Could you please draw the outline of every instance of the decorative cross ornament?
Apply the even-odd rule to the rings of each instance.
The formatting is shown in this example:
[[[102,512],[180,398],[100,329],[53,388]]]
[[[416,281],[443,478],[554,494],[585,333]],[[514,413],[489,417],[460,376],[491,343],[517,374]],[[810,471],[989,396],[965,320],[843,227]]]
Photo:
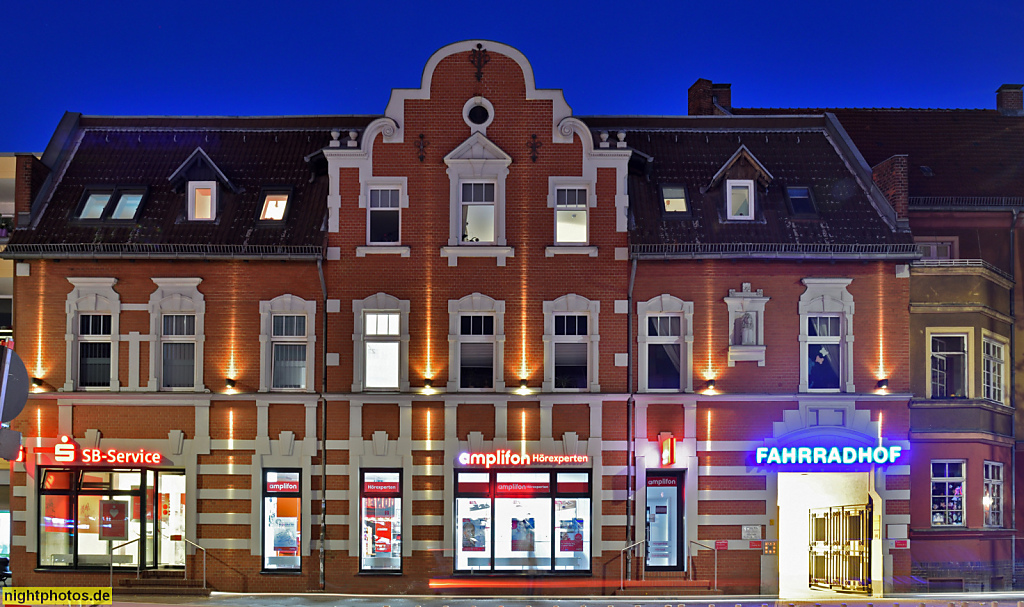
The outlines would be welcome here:
[[[538,157],[538,152],[539,148],[543,146],[542,142],[537,140],[537,135],[532,133],[531,137],[531,141],[529,141],[527,145],[531,150],[531,154],[530,158],[535,163]]]
[[[425,158],[425,148],[429,146],[429,142],[425,141],[425,135],[421,133],[418,139],[413,144],[419,149],[418,157],[420,162],[423,162]]]
[[[476,72],[475,76],[478,81],[482,81],[482,69],[490,60],[489,55],[486,50],[482,47],[482,44],[478,43],[475,49],[471,50],[471,55],[469,59],[470,63],[476,67]]]

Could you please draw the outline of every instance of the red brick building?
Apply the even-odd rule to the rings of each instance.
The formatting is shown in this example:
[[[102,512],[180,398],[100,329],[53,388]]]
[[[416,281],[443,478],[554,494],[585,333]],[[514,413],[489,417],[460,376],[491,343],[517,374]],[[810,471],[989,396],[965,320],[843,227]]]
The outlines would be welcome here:
[[[448,45],[428,59],[419,88],[394,90],[383,115],[228,119],[65,117],[42,161],[21,157],[17,196],[18,226],[5,255],[15,259],[17,348],[39,386],[14,426],[25,434],[25,460],[11,465],[15,582],[36,585],[96,585],[113,561],[117,576],[130,579],[136,566],[201,574],[204,550],[211,586],[221,590],[410,593],[433,589],[612,593],[625,557],[631,579],[683,594],[694,584],[729,591],[801,594],[812,586],[878,593],[901,586],[910,562],[892,540],[909,521],[908,412],[908,261],[919,254],[840,125],[830,118],[575,118],[559,90],[536,89],[531,66],[517,50],[489,41]],[[843,527],[849,556],[806,547]],[[809,502],[807,479],[828,490]]]

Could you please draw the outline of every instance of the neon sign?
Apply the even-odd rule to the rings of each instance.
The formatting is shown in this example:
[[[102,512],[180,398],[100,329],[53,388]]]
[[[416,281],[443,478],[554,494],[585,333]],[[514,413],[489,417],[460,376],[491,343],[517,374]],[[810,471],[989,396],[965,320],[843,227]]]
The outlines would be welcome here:
[[[79,450],[74,442],[69,442],[67,435],[61,437],[60,442],[53,447],[53,460],[58,463],[72,463],[97,464],[105,463],[114,464],[160,464],[163,456],[157,452],[148,452],[143,449],[133,452],[128,452],[117,449],[102,450],[93,448]]]
[[[761,464],[775,464],[779,465],[792,464],[888,464],[895,463],[901,456],[902,447],[894,445],[887,447],[792,447],[788,448],[770,447],[759,447],[756,451],[756,463]]]
[[[493,453],[463,453],[458,456],[458,463],[464,466],[483,466],[487,468],[494,466],[522,466],[534,464],[553,464],[557,465],[570,464],[584,464],[589,462],[589,455],[557,455],[517,453],[510,450],[499,450]]]

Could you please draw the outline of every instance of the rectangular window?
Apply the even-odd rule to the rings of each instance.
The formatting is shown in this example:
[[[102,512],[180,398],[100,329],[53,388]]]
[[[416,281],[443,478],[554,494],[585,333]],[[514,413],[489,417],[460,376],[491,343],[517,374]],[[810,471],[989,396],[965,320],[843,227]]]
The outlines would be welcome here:
[[[494,389],[494,358],[495,350],[494,327],[494,315],[462,315],[460,319],[459,354],[460,389]]]
[[[368,244],[382,244],[387,245],[400,243],[400,189],[371,189],[369,193],[368,217]]]
[[[553,345],[554,367],[554,388],[559,389],[567,389],[584,390],[588,388],[589,374],[589,348],[588,315],[554,315],[555,341]]]
[[[306,389],[306,360],[307,356],[306,331],[306,317],[302,315],[273,315],[272,321],[273,359],[273,382],[272,387],[276,389]],[[294,338],[302,338],[300,342]]]
[[[687,213],[689,209],[686,196],[686,191],[683,186],[667,185],[661,187],[664,209],[665,213]]]
[[[584,244],[588,243],[587,197],[587,190],[583,188],[557,188],[556,193],[556,229],[555,240],[556,244]]]
[[[462,243],[493,244],[495,240],[495,184],[491,182],[463,182],[461,186],[460,202],[462,222]]]
[[[674,474],[657,473],[649,471],[646,482],[646,520],[647,524],[646,567],[669,570],[681,570],[685,568],[684,547],[684,539],[685,533],[682,484],[682,475]]]
[[[188,215],[189,220],[206,221],[216,220],[218,190],[216,181],[197,181],[188,183],[189,200]]]
[[[754,218],[754,182],[751,180],[728,180],[726,188],[727,204],[727,219],[734,220],[750,220]]]
[[[265,221],[278,221],[283,220],[286,212],[289,199],[289,192],[265,192],[262,209],[260,216],[260,220]]]
[[[956,398],[967,398],[967,337],[963,335],[931,335],[931,397],[935,399]]]
[[[109,387],[111,382],[111,314],[82,314],[79,318],[79,387]]]
[[[840,390],[841,364],[841,318],[836,315],[810,315],[808,319],[807,335],[808,379],[808,388],[812,390],[835,391]]]
[[[136,216],[144,195],[144,191],[120,191],[116,204],[110,218],[113,220],[133,220]]]
[[[401,571],[402,563],[401,557],[402,547],[402,507],[401,474],[397,471],[361,471],[361,515],[360,570],[365,571]]]
[[[984,466],[984,482],[983,503],[985,526],[998,527],[1002,526],[1003,463],[985,461]]]
[[[189,314],[164,314],[163,318],[162,369],[162,388],[193,388],[195,383],[195,315]]]
[[[938,240],[930,238],[924,239],[919,239],[915,238],[915,243],[922,256],[922,260],[945,260],[957,258],[957,250],[956,242],[952,240]]]
[[[680,390],[682,378],[682,366],[681,317],[676,315],[647,316],[647,366],[648,390]]]
[[[400,351],[400,314],[396,312],[366,312],[365,317],[365,386],[369,389],[389,389],[394,390],[399,388]]]
[[[302,528],[301,521],[302,505],[301,474],[299,470],[265,470],[263,476],[263,539],[263,570],[268,571],[301,570],[301,538]]]
[[[810,188],[806,187],[789,187],[786,189],[792,212],[795,215],[812,215],[816,214],[816,210],[813,201]]]
[[[983,340],[983,388],[984,398],[998,402],[1003,403],[1004,369],[1004,344],[986,337]]]
[[[965,474],[966,462],[962,460],[956,461],[940,461],[931,461],[931,516],[932,526],[964,526],[964,510]]]
[[[87,192],[85,199],[78,214],[78,218],[88,220],[101,218],[112,195],[110,192]]]

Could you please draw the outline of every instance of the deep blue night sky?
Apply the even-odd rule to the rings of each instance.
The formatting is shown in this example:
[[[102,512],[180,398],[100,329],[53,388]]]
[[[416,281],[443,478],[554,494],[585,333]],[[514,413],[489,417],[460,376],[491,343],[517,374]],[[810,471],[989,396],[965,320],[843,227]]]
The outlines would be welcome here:
[[[433,51],[451,42],[472,38],[496,40],[519,48],[532,63],[539,88],[562,88],[575,114],[686,114],[686,89],[699,77],[733,84],[733,104],[754,107],[931,107],[994,108],[996,88],[1003,83],[1024,82],[1024,2],[1018,0],[979,2],[868,0],[860,2],[628,2],[559,3],[551,0],[504,2],[302,2],[61,2],[10,0],[0,12],[0,54],[4,87],[0,100],[0,152],[42,151],[64,111],[106,115],[220,115],[381,114],[392,87],[418,87],[423,66]]]

